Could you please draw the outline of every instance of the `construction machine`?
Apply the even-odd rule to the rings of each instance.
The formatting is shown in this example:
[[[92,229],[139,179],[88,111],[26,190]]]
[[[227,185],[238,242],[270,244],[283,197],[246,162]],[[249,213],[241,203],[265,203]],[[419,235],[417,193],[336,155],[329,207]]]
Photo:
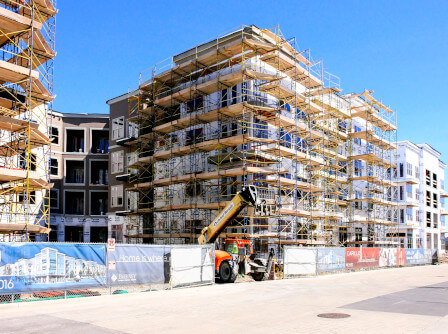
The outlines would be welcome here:
[[[215,251],[215,273],[220,282],[227,283],[232,283],[236,280],[238,273],[251,275],[257,281],[261,281],[267,279],[271,270],[274,254],[272,248],[267,259],[257,257],[253,250],[253,246],[250,240],[238,239],[225,239],[224,247],[226,251],[218,250]],[[250,185],[245,187],[239,192],[234,197],[224,208],[212,222],[209,226],[203,229],[198,239],[199,244],[214,243],[222,232],[227,228],[243,209],[249,205],[256,206],[261,204],[258,199],[256,186]]]

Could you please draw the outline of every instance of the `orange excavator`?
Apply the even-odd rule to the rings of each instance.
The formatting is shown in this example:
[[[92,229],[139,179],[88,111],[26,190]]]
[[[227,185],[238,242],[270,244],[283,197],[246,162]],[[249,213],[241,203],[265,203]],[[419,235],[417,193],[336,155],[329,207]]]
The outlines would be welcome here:
[[[215,274],[219,281],[223,283],[232,283],[236,280],[238,273],[249,275],[253,277],[255,281],[261,281],[267,279],[271,270],[274,254],[272,248],[267,259],[257,257],[253,250],[253,246],[250,240],[238,239],[225,239],[225,251],[219,250],[215,250]],[[245,187],[239,192],[234,197],[218,215],[209,226],[203,229],[198,239],[199,244],[214,243],[222,232],[227,228],[243,209],[249,205],[256,206],[260,204],[257,197],[257,190],[255,186],[251,185]]]

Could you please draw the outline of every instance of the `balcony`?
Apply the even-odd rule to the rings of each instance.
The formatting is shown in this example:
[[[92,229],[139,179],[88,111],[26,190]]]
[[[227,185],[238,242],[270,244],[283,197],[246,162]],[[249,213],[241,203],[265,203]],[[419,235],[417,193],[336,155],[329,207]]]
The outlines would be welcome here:
[[[84,177],[85,173],[84,166],[84,161],[80,160],[66,160],[66,168],[65,183],[72,184],[84,184],[85,182]]]
[[[106,154],[108,153],[109,145],[109,131],[107,130],[92,130],[92,138],[91,140],[92,144],[91,149],[91,153],[98,154]]]
[[[90,179],[90,184],[93,185],[108,185],[108,160],[98,161],[93,160],[92,162],[91,160]]]
[[[75,153],[81,153],[85,152],[84,131],[84,130],[67,129],[66,132],[66,152]]]
[[[108,192],[106,191],[102,192],[96,191],[92,191],[90,195],[90,211],[91,215],[105,215],[107,214],[108,206]]]

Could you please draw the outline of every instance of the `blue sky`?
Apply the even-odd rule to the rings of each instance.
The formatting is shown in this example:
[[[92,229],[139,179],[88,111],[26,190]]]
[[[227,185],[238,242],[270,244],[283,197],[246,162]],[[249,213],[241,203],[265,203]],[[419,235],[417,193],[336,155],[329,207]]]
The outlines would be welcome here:
[[[407,139],[418,143],[426,142],[445,155],[444,160],[448,163],[448,141],[446,132],[448,101],[448,1],[219,1],[175,1],[135,0],[126,5],[123,1],[110,0],[89,2],[77,1],[60,1],[57,22],[56,46],[58,53],[55,62],[55,110],[66,112],[108,113],[105,101],[129,91],[137,86],[140,72],[185,49],[242,25],[256,25],[261,28],[269,28],[278,25],[286,37],[296,37],[300,49],[310,49],[314,59],[322,59],[326,70],[340,77],[343,93],[360,92],[365,88],[375,90],[374,96],[398,111],[399,140]]]

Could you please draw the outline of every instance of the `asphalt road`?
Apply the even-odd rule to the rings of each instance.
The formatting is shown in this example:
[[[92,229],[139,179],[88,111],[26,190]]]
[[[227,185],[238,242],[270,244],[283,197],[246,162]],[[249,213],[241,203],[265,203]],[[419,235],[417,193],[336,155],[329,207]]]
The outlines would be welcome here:
[[[62,300],[0,305],[0,333],[220,333],[418,333],[448,333],[448,263],[444,265],[389,269],[288,280],[231,284],[173,290]],[[323,313],[344,313],[348,318],[322,318],[317,316]]]

